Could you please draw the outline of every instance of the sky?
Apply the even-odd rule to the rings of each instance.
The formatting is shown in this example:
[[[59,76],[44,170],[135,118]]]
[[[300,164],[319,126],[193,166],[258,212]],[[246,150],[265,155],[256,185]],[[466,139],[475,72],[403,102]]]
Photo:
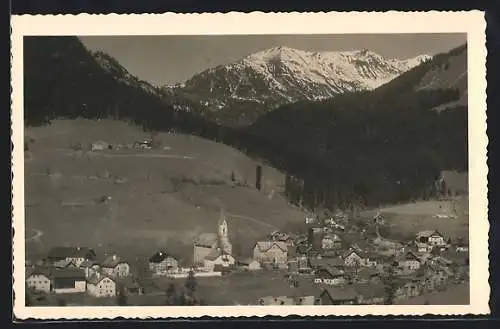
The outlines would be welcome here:
[[[80,36],[80,40],[91,51],[103,51],[114,57],[132,74],[155,85],[182,83],[194,75],[214,66],[221,65],[236,61],[256,52],[278,46],[285,46],[306,51],[344,51],[368,49],[388,58],[395,58],[406,59],[422,54],[434,55],[445,52],[466,43],[466,34],[365,34],[301,35],[211,35],[203,36],[199,35],[187,36],[174,35],[168,36]]]

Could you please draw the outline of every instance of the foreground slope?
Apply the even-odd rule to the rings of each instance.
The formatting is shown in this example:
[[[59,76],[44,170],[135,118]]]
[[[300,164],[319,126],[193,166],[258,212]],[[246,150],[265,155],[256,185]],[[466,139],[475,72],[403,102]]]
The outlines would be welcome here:
[[[101,140],[111,143],[127,144],[150,136],[140,130],[125,123],[111,120],[92,121],[80,120],[54,120],[52,125],[25,129],[29,143],[30,160],[25,163],[25,189],[27,252],[32,253],[41,252],[54,245],[67,244],[88,245],[108,251],[118,251],[142,256],[155,252],[157,248],[166,248],[179,255],[185,262],[189,262],[192,254],[192,243],[199,233],[215,231],[220,207],[224,207],[229,216],[229,229],[236,249],[248,254],[253,242],[274,229],[283,227],[290,221],[303,221],[303,214],[289,205],[279,192],[283,190],[284,175],[263,164],[264,191],[257,191],[254,187],[256,162],[236,150],[217,143],[186,135],[158,134],[155,138],[162,142],[159,150],[139,151],[134,150],[87,152],[89,143]],[[69,146],[80,142],[84,150],[75,151]],[[111,197],[107,202],[101,202],[104,196]],[[231,181],[233,172],[236,183]],[[41,236],[30,239],[41,232]]]

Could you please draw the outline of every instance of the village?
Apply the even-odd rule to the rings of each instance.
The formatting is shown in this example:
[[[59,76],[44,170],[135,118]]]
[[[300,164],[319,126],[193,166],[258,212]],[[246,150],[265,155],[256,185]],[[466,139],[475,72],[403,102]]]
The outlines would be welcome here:
[[[315,215],[305,218],[303,229],[292,232],[274,231],[254,244],[250,257],[244,257],[234,254],[230,234],[230,219],[221,208],[220,218],[213,232],[202,233],[193,243],[193,257],[191,266],[181,266],[177,257],[165,249],[159,250],[146,259],[128,259],[116,254],[98,254],[89,246],[61,246],[52,248],[43,258],[26,261],[26,298],[29,306],[112,305],[343,305],[396,304],[415,297],[444,291],[458,285],[467,285],[469,272],[468,243],[461,238],[445,236],[434,229],[418,232],[413,238],[403,241],[390,240],[380,235],[380,228],[384,226],[384,216],[378,213],[361,224],[340,211],[328,217]],[[148,263],[142,270],[138,270],[138,262]]]

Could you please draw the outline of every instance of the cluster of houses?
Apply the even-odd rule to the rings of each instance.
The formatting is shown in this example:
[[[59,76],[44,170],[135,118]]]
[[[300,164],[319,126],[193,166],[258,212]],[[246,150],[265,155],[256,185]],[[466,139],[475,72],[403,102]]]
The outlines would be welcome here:
[[[136,141],[132,144],[114,144],[108,143],[104,141],[95,141],[90,144],[90,150],[93,151],[116,150],[127,149],[148,150],[153,148],[153,139],[145,139],[143,140]]]
[[[449,283],[460,283],[468,280],[468,245],[461,242],[453,244],[437,231],[424,231],[417,233],[413,241],[401,242],[402,247],[390,255],[384,255],[378,252],[375,244],[364,238],[362,232],[357,232],[356,238],[337,220],[327,221],[322,226],[312,225],[306,234],[273,232],[267,238],[255,242],[250,257],[244,258],[233,255],[232,245],[229,239],[228,224],[223,212],[217,224],[217,233],[203,233],[195,240],[193,247],[193,264],[188,268],[180,267],[177,257],[163,250],[157,252],[148,259],[148,267],[152,277],[187,277],[191,271],[197,276],[223,276],[234,271],[250,271],[281,270],[286,272],[285,278],[292,288],[300,287],[293,296],[263,296],[255,302],[260,305],[355,304],[383,304],[391,293],[394,301],[446,288]],[[143,294],[143,288],[137,279],[131,275],[131,264],[117,255],[107,255],[100,259],[92,249],[81,247],[56,247],[49,252],[46,258],[35,264],[26,264],[26,284],[29,289],[55,294],[84,293],[94,297],[115,297],[121,288],[125,294]]]

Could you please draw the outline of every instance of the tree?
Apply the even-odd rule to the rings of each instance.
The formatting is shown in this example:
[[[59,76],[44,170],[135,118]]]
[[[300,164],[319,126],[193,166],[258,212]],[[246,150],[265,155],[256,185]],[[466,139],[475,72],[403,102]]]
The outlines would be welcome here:
[[[256,168],[256,185],[255,185],[257,190],[261,190],[261,186],[262,172],[262,168],[259,164]]]
[[[195,299],[195,295],[198,283],[197,282],[193,271],[190,271],[186,280],[185,285],[186,293],[187,291],[187,297],[191,300],[189,301],[194,301]]]
[[[118,289],[117,300],[117,305],[120,306],[126,306],[127,304],[127,298],[123,284],[120,284]]]
[[[388,305],[393,305],[395,301],[396,296],[397,284],[396,280],[395,273],[394,265],[392,265],[388,268],[388,272],[384,282],[386,297],[385,304]]]
[[[232,171],[231,174],[231,181],[234,182],[236,181],[234,171]]]
[[[176,285],[172,282],[168,285],[168,287],[166,293],[166,305],[176,305],[177,301]]]

